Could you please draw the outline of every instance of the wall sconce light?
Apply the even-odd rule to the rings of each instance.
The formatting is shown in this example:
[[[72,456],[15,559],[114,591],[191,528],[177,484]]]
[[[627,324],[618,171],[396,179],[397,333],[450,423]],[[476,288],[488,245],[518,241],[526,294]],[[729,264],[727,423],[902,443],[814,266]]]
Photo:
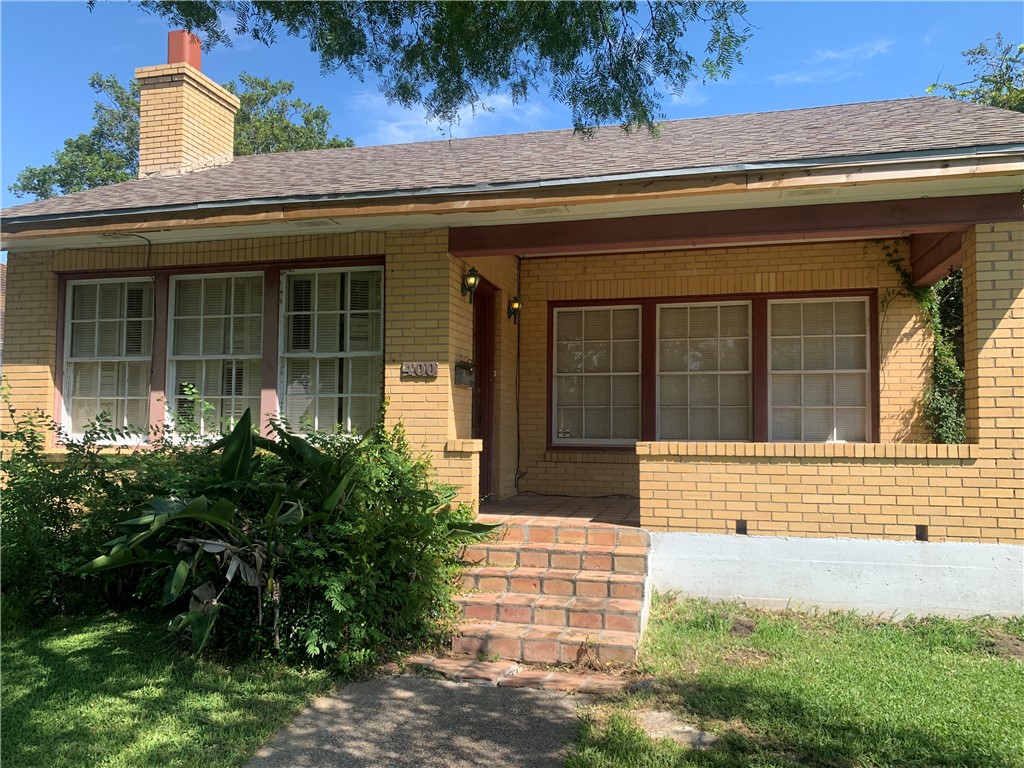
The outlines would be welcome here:
[[[469,295],[469,303],[473,305],[473,296],[480,282],[480,275],[475,267],[471,267],[465,274],[462,281],[461,291],[463,296]]]
[[[507,312],[508,318],[512,319],[514,324],[517,324],[520,314],[522,303],[520,297],[517,295],[510,300]]]

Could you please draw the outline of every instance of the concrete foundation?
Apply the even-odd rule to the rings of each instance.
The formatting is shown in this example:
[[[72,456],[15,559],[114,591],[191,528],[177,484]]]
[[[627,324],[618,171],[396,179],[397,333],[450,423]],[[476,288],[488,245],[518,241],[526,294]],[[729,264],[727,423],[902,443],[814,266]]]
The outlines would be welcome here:
[[[977,615],[1012,616],[1024,614],[1024,548],[1014,545],[944,542],[940,543],[834,539],[788,538],[681,533],[651,533],[650,584],[655,589],[719,601],[732,600],[772,608],[825,608],[901,617],[932,614],[964,617]]]

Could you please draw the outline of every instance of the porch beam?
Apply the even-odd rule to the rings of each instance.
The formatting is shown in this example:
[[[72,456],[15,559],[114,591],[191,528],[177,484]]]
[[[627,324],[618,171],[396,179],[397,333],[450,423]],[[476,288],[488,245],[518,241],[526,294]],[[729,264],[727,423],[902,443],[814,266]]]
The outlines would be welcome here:
[[[846,203],[690,213],[489,226],[455,227],[449,230],[449,252],[463,259],[506,254],[536,256],[652,250],[746,243],[896,237],[925,233],[948,233],[952,229],[963,229],[975,223],[1018,220],[1021,216],[1021,199],[1018,193]]]
[[[965,229],[943,233],[930,233],[910,235],[910,260],[914,286],[930,285],[943,278],[953,269],[959,267],[963,259],[962,240]]]

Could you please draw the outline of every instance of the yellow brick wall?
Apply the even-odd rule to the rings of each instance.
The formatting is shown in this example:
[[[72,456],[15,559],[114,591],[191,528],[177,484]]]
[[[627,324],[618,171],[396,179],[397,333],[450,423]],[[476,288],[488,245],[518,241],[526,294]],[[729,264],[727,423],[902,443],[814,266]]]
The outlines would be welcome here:
[[[894,445],[865,447],[860,456],[849,445],[837,446],[832,455],[801,455],[808,446],[789,444],[767,445],[763,456],[729,456],[725,444],[658,444],[641,444],[640,468],[641,524],[649,530],[733,534],[736,520],[747,520],[748,535],[902,539],[915,540],[916,525],[928,525],[928,540],[1024,543],[1024,521],[1021,510],[1024,499],[1024,453],[1001,460],[978,446]],[[894,447],[907,448],[902,456],[880,450]]]
[[[459,293],[460,265],[447,253],[447,229],[388,233],[386,248],[385,396],[388,401],[388,421],[392,424],[401,420],[413,449],[430,452],[439,481],[460,487],[459,501],[475,502],[479,485],[479,453],[471,438],[471,395],[468,390],[453,386],[455,362],[472,357],[472,315],[467,313],[468,303]],[[438,377],[428,380],[403,377],[400,372],[401,362],[438,362]]]
[[[56,362],[58,273],[220,265],[228,270],[259,262],[374,257],[385,256],[386,326],[385,349],[385,394],[391,405],[388,416],[392,425],[401,419],[413,450],[430,452],[439,480],[463,487],[461,500],[473,500],[478,486],[476,452],[469,439],[468,403],[458,403],[459,419],[455,419],[451,381],[451,361],[461,359],[467,331],[461,329],[460,343],[448,342],[452,311],[463,317],[467,303],[452,286],[453,261],[447,252],[447,230],[389,233],[362,232],[350,234],[246,239],[152,246],[135,245],[97,249],[9,254],[8,319],[3,370],[18,410],[40,409],[51,415],[54,411],[54,379]],[[398,369],[404,360],[426,360],[440,363],[436,381],[402,380]]]
[[[1015,222],[975,226],[965,236],[964,284],[968,446],[948,446],[895,443],[877,445],[727,444],[645,443],[638,445],[642,525],[650,530],[731,533],[737,520],[746,520],[750,535],[915,539],[916,525],[928,525],[928,540],[1024,544],[1024,225]],[[900,357],[898,381],[916,381],[917,365],[903,359],[902,345],[889,352],[891,376]],[[898,413],[889,417],[890,425],[901,424]]]
[[[523,491],[594,495],[623,494],[637,496],[640,478],[638,460],[632,452],[547,450],[547,301],[623,299],[808,291],[877,289],[885,310],[879,313],[880,383],[880,442],[919,442],[928,439],[920,420],[920,399],[930,375],[931,339],[914,300],[899,296],[883,302],[898,286],[898,273],[885,262],[886,246],[880,242],[848,242],[775,245],[526,260],[523,264],[523,300],[522,389]],[[886,245],[906,261],[906,243],[894,240]]]
[[[179,63],[137,69],[136,76],[140,85],[140,116],[139,177],[183,173],[229,162],[233,155],[234,115],[239,105],[238,98],[191,66]]]

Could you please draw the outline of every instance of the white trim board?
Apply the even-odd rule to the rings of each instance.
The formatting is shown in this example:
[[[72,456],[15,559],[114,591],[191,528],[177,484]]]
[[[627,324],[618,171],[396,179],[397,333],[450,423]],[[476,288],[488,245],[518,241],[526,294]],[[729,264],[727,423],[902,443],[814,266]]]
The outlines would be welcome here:
[[[770,608],[823,608],[900,617],[932,614],[963,617],[976,615],[1015,616],[1024,614],[1024,546],[951,542],[915,542],[842,539],[759,537],[712,534],[651,532],[650,581],[652,589],[719,601],[732,600]]]

